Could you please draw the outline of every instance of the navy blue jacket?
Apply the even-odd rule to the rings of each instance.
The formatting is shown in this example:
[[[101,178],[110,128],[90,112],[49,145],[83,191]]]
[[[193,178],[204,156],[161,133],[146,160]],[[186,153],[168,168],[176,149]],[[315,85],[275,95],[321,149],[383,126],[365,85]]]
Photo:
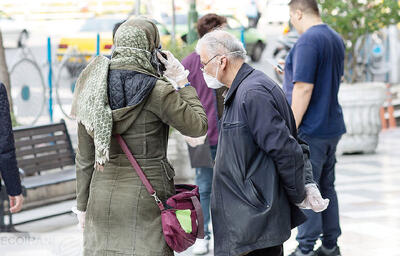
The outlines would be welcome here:
[[[226,96],[224,113],[220,122],[219,139],[214,174],[211,201],[212,218],[215,240],[215,256],[238,255],[259,249],[283,244],[290,236],[291,229],[305,221],[305,216],[295,204],[303,201],[305,197],[305,183],[312,182],[312,170],[308,160],[305,166],[303,158],[303,150],[308,155],[308,148],[306,144],[300,145],[297,139],[295,121],[290,107],[283,92],[278,85],[262,72],[254,69],[247,64],[243,64],[233,82]]]
[[[0,172],[1,176],[4,181],[6,188],[8,194],[13,196],[21,194],[21,184],[17,164],[15,152],[14,141],[13,133],[12,128],[9,105],[6,89],[4,84],[0,83]],[[1,182],[0,187],[1,189]]]

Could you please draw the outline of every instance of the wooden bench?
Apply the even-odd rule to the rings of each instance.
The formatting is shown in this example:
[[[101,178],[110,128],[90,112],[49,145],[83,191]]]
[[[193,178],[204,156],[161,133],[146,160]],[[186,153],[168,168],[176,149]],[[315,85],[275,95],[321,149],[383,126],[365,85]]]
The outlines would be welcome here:
[[[75,182],[76,178],[75,167],[75,155],[69,135],[64,120],[59,123],[30,127],[14,128],[14,136],[18,166],[20,169],[23,192],[25,199],[22,211],[73,199],[75,198]],[[13,225],[22,224],[35,220],[56,216],[70,212],[70,208],[61,212],[43,217],[20,221],[19,223],[13,222],[13,216],[8,210],[8,197],[3,189],[1,194],[0,203],[0,228],[4,231],[10,231],[14,230]],[[8,215],[8,223],[6,223],[6,215]]]

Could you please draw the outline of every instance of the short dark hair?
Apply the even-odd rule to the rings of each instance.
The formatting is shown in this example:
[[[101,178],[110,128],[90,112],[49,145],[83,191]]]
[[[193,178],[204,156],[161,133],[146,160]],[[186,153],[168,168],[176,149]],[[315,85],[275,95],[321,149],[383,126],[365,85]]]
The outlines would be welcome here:
[[[318,16],[320,15],[318,5],[316,0],[292,0],[289,2],[289,6],[293,8],[301,10],[301,11],[311,13]]]
[[[217,15],[218,14],[211,13],[205,15],[198,20],[197,25],[197,30],[200,38],[204,36],[207,33],[227,23],[227,21],[226,17]]]

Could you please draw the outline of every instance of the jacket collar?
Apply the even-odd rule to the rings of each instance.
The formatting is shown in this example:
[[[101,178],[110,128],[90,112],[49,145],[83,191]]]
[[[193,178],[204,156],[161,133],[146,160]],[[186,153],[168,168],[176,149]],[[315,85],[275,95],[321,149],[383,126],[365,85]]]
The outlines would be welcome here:
[[[224,105],[225,105],[229,104],[232,99],[233,99],[236,92],[240,85],[247,76],[251,74],[254,70],[251,66],[246,63],[243,63],[229,89],[225,98]]]

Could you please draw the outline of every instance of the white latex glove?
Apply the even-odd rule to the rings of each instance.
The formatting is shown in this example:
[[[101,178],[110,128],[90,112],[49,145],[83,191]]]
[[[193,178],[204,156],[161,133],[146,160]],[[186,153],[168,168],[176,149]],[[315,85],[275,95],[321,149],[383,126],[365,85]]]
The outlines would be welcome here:
[[[311,209],[315,212],[321,212],[325,210],[328,207],[329,203],[329,199],[323,199],[317,186],[316,185],[316,184],[311,183],[313,184],[307,184],[305,185],[306,193],[306,197],[303,201],[303,202],[297,205],[299,208],[304,209]]]
[[[206,135],[199,137],[195,138],[186,136],[183,135],[184,138],[187,143],[192,147],[196,147],[205,143],[205,140],[207,135]]]
[[[167,55],[167,59],[166,59],[158,52],[157,51],[157,55],[160,61],[165,65],[166,71],[164,71],[164,76],[173,84],[176,89],[178,89],[182,87],[182,82],[187,80],[188,74],[189,76],[189,71],[185,69],[183,65],[175,58],[171,52],[167,51],[162,51]]]
[[[79,221],[78,226],[82,231],[84,230],[85,222],[85,218],[86,212],[79,211],[75,205],[72,209],[72,213],[73,212],[77,215],[78,221]]]

